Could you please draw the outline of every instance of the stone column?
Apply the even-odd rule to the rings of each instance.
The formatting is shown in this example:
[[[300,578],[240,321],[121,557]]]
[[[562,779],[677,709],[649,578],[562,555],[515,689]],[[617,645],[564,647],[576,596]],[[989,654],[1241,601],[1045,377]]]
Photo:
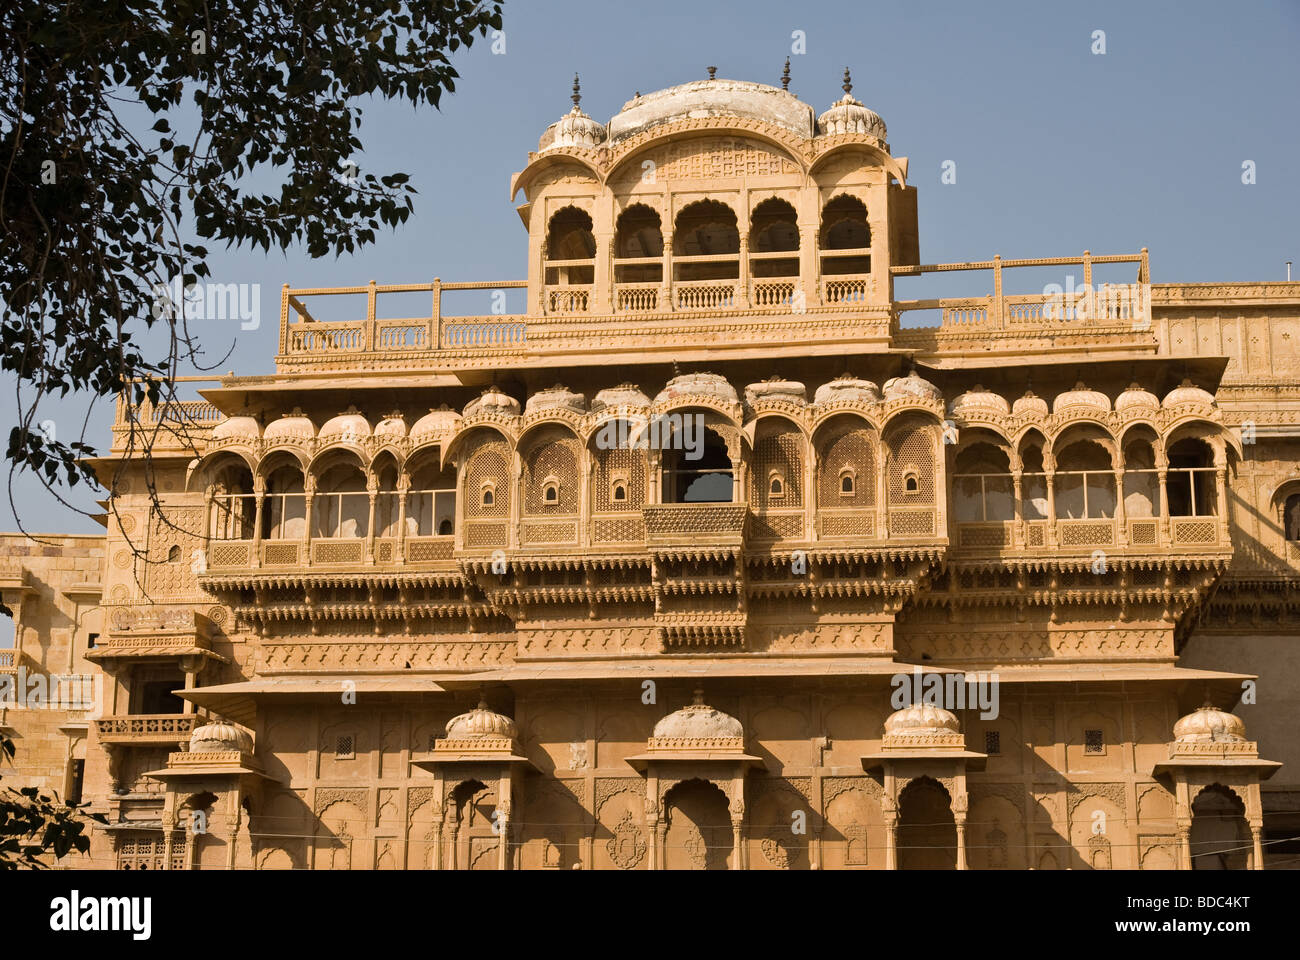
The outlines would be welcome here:
[[[738,288],[736,292],[735,302],[736,308],[745,309],[751,306],[750,287],[749,240],[747,226],[741,230],[739,241]]]
[[[733,846],[733,870],[745,870],[749,866],[746,862],[743,823],[742,819],[732,817]]]
[[[897,842],[898,810],[896,802],[888,793],[882,799],[881,808],[886,831],[885,862],[885,870],[898,870],[897,855]],[[893,787],[893,776],[886,776],[886,789],[892,791]]]
[[[312,530],[313,520],[314,480],[309,473],[305,478],[304,491],[304,528],[302,544],[303,554],[300,564],[306,566],[311,564],[311,552]]]
[[[663,248],[662,255],[663,266],[659,297],[658,312],[669,312],[673,310],[672,265],[673,232],[671,217],[671,210],[666,207],[665,212],[667,224],[662,231]]]
[[[1012,547],[1018,549],[1023,548],[1027,538],[1023,516],[1023,502],[1022,471],[1018,468],[1012,470],[1013,494],[1013,518]]]
[[[1229,538],[1228,503],[1228,497],[1226,483],[1226,467],[1216,464],[1215,476],[1216,480],[1216,499],[1217,531],[1220,542],[1227,542]]]
[[[1045,482],[1047,497],[1047,521],[1045,540],[1047,546],[1056,546],[1058,542],[1057,531],[1057,523],[1055,499],[1055,483],[1054,460],[1045,458],[1044,466],[1045,474]]]
[[[366,562],[372,565],[375,561],[375,543],[376,535],[375,531],[376,509],[376,504],[378,493],[376,478],[372,478],[367,482],[368,506],[368,517],[365,552]]]
[[[1172,527],[1169,514],[1167,487],[1167,466],[1158,465],[1159,501],[1160,518],[1158,528],[1164,531],[1163,541],[1168,545],[1172,535]]]
[[[394,550],[394,560],[400,564],[404,562],[407,531],[406,530],[406,521],[407,499],[409,494],[410,482],[409,477],[404,473],[398,476],[397,486],[398,508],[398,529],[396,542]]]
[[[1264,869],[1263,853],[1262,846],[1262,820],[1258,821],[1252,820],[1249,824],[1252,841],[1252,854],[1251,869],[1258,870]]]
[[[259,476],[255,480],[254,490],[255,504],[252,557],[252,567],[259,567],[261,563],[261,551],[265,493],[265,479]]]

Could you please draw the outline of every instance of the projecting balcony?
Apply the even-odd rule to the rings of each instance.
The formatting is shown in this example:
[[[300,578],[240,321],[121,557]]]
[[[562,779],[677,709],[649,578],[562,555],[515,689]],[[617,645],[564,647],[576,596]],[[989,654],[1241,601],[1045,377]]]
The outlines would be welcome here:
[[[742,543],[749,506],[744,503],[674,503],[645,506],[642,511],[645,524],[646,542],[652,546],[738,546]]]
[[[150,746],[179,744],[188,742],[195,726],[207,719],[193,714],[142,714],[138,715],[119,715],[102,717],[94,721],[99,742],[106,745]]]
[[[1160,517],[1128,518],[1122,521],[1115,518],[1089,518],[1046,520],[965,522],[954,523],[953,553],[974,555],[1007,554],[1023,551],[1038,553],[1048,547],[1061,554],[1075,553],[1089,555],[1096,550],[1126,554],[1194,554],[1231,552],[1232,545],[1228,532],[1216,516]]]
[[[233,540],[215,540],[210,543],[206,556],[206,566],[199,577],[257,570],[269,573],[320,568],[326,569],[379,567],[390,570],[401,565],[411,566],[450,561],[453,555],[455,537],[451,536],[411,536],[406,538],[378,537],[372,541],[365,538],[317,537],[308,542],[299,539]]]

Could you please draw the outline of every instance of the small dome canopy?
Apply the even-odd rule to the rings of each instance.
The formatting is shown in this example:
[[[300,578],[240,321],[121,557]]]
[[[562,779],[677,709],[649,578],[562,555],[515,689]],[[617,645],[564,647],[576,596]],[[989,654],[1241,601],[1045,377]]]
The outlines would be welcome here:
[[[1182,717],[1174,724],[1173,731],[1176,742],[1242,742],[1246,740],[1244,722],[1234,714],[1222,711],[1207,703],[1192,713]]]
[[[800,101],[788,91],[757,83],[711,77],[706,80],[693,81],[631,99],[608,123],[608,136],[611,144],[659,125],[679,120],[706,120],[710,118],[737,117],[759,120],[783,128],[810,140],[814,135],[814,117],[812,107]]]
[[[823,135],[842,134],[863,134],[873,136],[884,142],[886,138],[886,126],[880,116],[851,96],[852,84],[849,68],[845,67],[843,86],[844,96],[818,117],[817,123],[818,133]]]
[[[1103,411],[1109,411],[1111,407],[1109,399],[1105,394],[1088,389],[1082,381],[1077,381],[1073,390],[1061,393],[1054,400],[1052,410],[1056,412],[1069,407],[1087,407]]]
[[[1190,379],[1184,378],[1180,385],[1170,392],[1164,399],[1163,404],[1166,408],[1188,403],[1214,405],[1214,398],[1212,394],[1194,385]]]
[[[739,720],[704,703],[702,690],[696,689],[692,703],[664,717],[657,722],[653,730],[653,738],[677,738],[700,739],[743,738],[743,729]]]
[[[606,140],[607,132],[604,126],[583,112],[579,106],[581,98],[579,77],[575,73],[572,96],[573,106],[569,113],[556,122],[550,125],[539,140],[538,152],[564,147],[593,148],[599,146]]]
[[[371,428],[367,419],[361,415],[355,406],[349,406],[347,410],[325,422],[319,432],[319,439],[323,442],[340,439],[346,442],[357,442],[371,435]]]
[[[757,401],[770,398],[777,399],[802,405],[806,403],[806,386],[800,382],[787,380],[775,376],[763,381],[749,384],[744,387],[745,402],[752,404]]]
[[[529,397],[524,411],[529,413],[540,410],[555,408],[566,408],[579,413],[585,412],[586,407],[584,395],[575,392],[562,385],[558,384],[552,387],[541,390]]]
[[[950,413],[957,414],[980,412],[989,412],[1005,415],[1010,412],[1010,406],[1004,398],[987,390],[981,384],[976,384],[969,390],[961,394],[952,401],[949,406]]]
[[[902,708],[894,712],[884,721],[885,736],[927,737],[925,736],[946,737],[959,733],[959,723],[955,714],[939,706],[928,703],[917,703]]]
[[[385,416],[376,426],[374,430],[374,436],[382,441],[399,440],[407,436],[407,425],[402,411],[396,411]]]
[[[850,374],[846,373],[819,387],[814,393],[814,404],[823,405],[847,400],[868,403],[878,403],[882,399],[879,387],[873,382],[857,378]]]
[[[1049,411],[1048,405],[1045,399],[1039,397],[1031,391],[1027,389],[1024,395],[1014,401],[1012,408],[1013,415],[1025,415],[1045,417]]]
[[[677,376],[670,380],[663,390],[655,398],[655,404],[670,402],[680,397],[699,395],[712,396],[732,404],[738,400],[734,387],[722,376],[709,373],[691,373]]]
[[[414,439],[436,435],[445,435],[453,433],[458,429],[462,417],[458,412],[449,409],[445,404],[436,409],[431,408],[429,413],[417,420],[410,430],[410,436]]]
[[[472,710],[452,718],[446,725],[447,738],[461,739],[466,738],[484,738],[488,737],[513,739],[517,738],[518,732],[515,722],[510,718],[491,710],[484,699],[480,698],[478,705]]]
[[[261,427],[254,417],[246,415],[238,415],[221,421],[213,429],[209,439],[213,441],[233,439],[250,441],[255,440],[261,435]]]
[[[209,752],[232,752],[251,753],[253,748],[251,737],[242,729],[219,717],[213,717],[204,724],[195,728],[192,732],[189,744],[190,753]]]
[[[944,396],[936,385],[920,377],[913,368],[905,377],[889,379],[884,385],[883,390],[884,400],[890,400],[912,397],[942,401]]]
[[[1118,412],[1138,411],[1143,409],[1158,410],[1160,405],[1159,399],[1153,394],[1142,388],[1137,382],[1132,382],[1117,398],[1113,408]]]
[[[464,415],[468,418],[482,413],[516,416],[520,413],[520,406],[517,400],[494,386],[483,391],[481,396],[467,404],[464,410]]]
[[[267,441],[302,440],[310,439],[316,435],[315,426],[311,420],[302,413],[301,409],[295,407],[291,412],[284,414],[277,420],[268,425],[263,434],[263,439]]]
[[[592,412],[600,412],[608,410],[636,410],[648,408],[651,402],[648,396],[635,385],[625,382],[617,386],[603,389],[596,394],[591,405]]]

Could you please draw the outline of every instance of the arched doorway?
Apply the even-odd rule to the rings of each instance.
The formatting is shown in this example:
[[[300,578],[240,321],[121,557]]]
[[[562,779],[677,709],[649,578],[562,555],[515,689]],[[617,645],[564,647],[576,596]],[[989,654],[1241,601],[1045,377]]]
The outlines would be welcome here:
[[[693,779],[675,785],[665,796],[664,808],[667,825],[664,862],[665,869],[694,870],[724,870],[729,868],[728,860],[732,852],[733,834],[729,816],[727,795],[718,787],[709,781]]]
[[[897,845],[899,869],[956,869],[956,828],[949,795],[941,784],[929,777],[920,777],[910,782],[900,794]]]
[[[1192,820],[1190,838],[1193,870],[1223,870],[1246,869],[1252,841],[1246,821],[1244,804],[1236,794],[1222,785],[1214,784],[1205,788],[1192,802]]]

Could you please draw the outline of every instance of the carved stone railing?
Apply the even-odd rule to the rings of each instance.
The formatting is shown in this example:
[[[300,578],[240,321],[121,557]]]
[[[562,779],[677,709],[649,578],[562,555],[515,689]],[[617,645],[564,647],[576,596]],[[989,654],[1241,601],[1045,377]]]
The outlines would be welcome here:
[[[654,544],[670,544],[688,546],[697,543],[714,543],[722,542],[739,544],[743,536],[749,507],[743,503],[684,503],[649,505],[643,508],[647,542]]]
[[[856,275],[836,275],[823,278],[821,282],[821,295],[823,303],[843,305],[865,302],[871,298],[874,289],[871,276],[866,273]]]
[[[736,305],[737,280],[705,280],[703,281],[674,281],[673,290],[677,309],[686,310],[715,309],[730,308]]]
[[[785,278],[783,279],[756,279],[751,282],[751,305],[757,308],[771,307],[792,305],[797,284],[797,278]]]
[[[658,282],[644,282],[640,283],[619,283],[616,287],[616,309],[620,312],[653,312],[659,308],[659,296],[662,284]]]
[[[123,744],[150,745],[180,743],[188,741],[196,723],[203,722],[205,718],[192,714],[158,714],[154,715],[122,715],[102,717],[94,721],[99,742],[107,744]]]
[[[592,290],[591,285],[548,285],[545,290],[544,300],[547,313],[564,315],[586,313],[590,310]]]

